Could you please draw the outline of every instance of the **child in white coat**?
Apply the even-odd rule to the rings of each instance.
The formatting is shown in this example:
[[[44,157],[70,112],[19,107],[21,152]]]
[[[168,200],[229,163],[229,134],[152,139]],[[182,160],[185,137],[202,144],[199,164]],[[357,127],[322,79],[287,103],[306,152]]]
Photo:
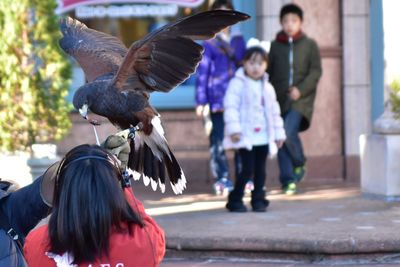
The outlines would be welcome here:
[[[235,182],[234,189],[229,195],[226,207],[230,212],[245,212],[247,209],[243,202],[244,189],[247,182],[250,178],[254,177],[254,190],[252,191],[251,204],[253,211],[258,212],[265,212],[269,202],[266,198],[264,187],[266,176],[266,161],[268,153],[273,154],[277,153],[277,148],[281,147],[286,137],[283,125],[283,121],[280,115],[280,108],[276,98],[275,90],[268,81],[268,77],[266,73],[268,54],[259,41],[255,45],[248,48],[244,57],[244,62],[243,67],[237,70],[234,77],[230,82],[224,100],[224,109],[225,135],[223,143],[225,149],[237,149],[240,157],[242,167]]]

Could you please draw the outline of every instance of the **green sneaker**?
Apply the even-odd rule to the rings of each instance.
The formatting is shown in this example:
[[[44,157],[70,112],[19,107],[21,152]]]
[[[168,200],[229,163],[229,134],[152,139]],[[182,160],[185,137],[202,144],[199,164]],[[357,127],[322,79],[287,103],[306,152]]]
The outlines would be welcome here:
[[[299,166],[294,168],[293,171],[295,180],[298,182],[302,181],[304,179],[306,172],[306,168],[303,164],[303,166]]]
[[[297,187],[295,183],[289,183],[288,185],[283,188],[283,193],[287,195],[293,195],[297,193]]]

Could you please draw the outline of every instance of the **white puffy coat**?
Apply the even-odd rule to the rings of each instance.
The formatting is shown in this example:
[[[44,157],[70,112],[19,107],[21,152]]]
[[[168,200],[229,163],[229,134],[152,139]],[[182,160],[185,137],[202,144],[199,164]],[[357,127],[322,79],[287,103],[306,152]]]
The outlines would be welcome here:
[[[249,78],[245,75],[243,67],[236,71],[235,75],[230,82],[224,98],[224,111],[225,133],[223,144],[225,149],[234,149],[245,148],[251,151],[252,147],[252,143],[251,139],[253,129],[251,117],[253,114],[252,110],[254,107],[252,96],[249,89],[248,80]],[[277,147],[274,141],[286,139],[283,120],[280,113],[280,109],[273,86],[268,81],[268,76],[266,73],[263,78],[263,85],[264,89],[262,93],[265,101],[264,110],[267,121],[267,130],[270,155],[275,155],[277,152]],[[236,143],[232,143],[230,136],[236,133],[241,133],[241,140]]]

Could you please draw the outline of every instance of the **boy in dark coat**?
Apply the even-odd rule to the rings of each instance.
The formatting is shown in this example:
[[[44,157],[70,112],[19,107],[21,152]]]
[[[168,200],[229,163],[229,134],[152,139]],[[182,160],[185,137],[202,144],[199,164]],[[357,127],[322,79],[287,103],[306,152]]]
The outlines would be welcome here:
[[[299,132],[304,131],[309,128],[312,116],[317,84],[320,78],[322,73],[320,56],[318,47],[315,41],[308,37],[302,32],[303,12],[301,8],[294,4],[289,4],[282,7],[280,14],[280,21],[283,29],[277,35],[276,40],[272,41],[269,58],[268,72],[270,76],[270,80],[275,89],[284,119],[285,129],[287,137],[285,144],[278,152],[278,159],[280,170],[280,180],[284,193],[288,194],[292,194],[296,193],[296,183],[300,181],[304,176],[306,159],[304,155],[301,141],[299,137]]]

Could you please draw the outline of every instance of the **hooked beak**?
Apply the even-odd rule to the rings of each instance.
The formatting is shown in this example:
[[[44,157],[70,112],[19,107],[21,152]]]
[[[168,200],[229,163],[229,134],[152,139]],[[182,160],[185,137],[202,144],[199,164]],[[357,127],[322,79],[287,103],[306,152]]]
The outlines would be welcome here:
[[[88,105],[86,104],[84,104],[79,110],[80,115],[84,118],[87,119],[88,109]]]

